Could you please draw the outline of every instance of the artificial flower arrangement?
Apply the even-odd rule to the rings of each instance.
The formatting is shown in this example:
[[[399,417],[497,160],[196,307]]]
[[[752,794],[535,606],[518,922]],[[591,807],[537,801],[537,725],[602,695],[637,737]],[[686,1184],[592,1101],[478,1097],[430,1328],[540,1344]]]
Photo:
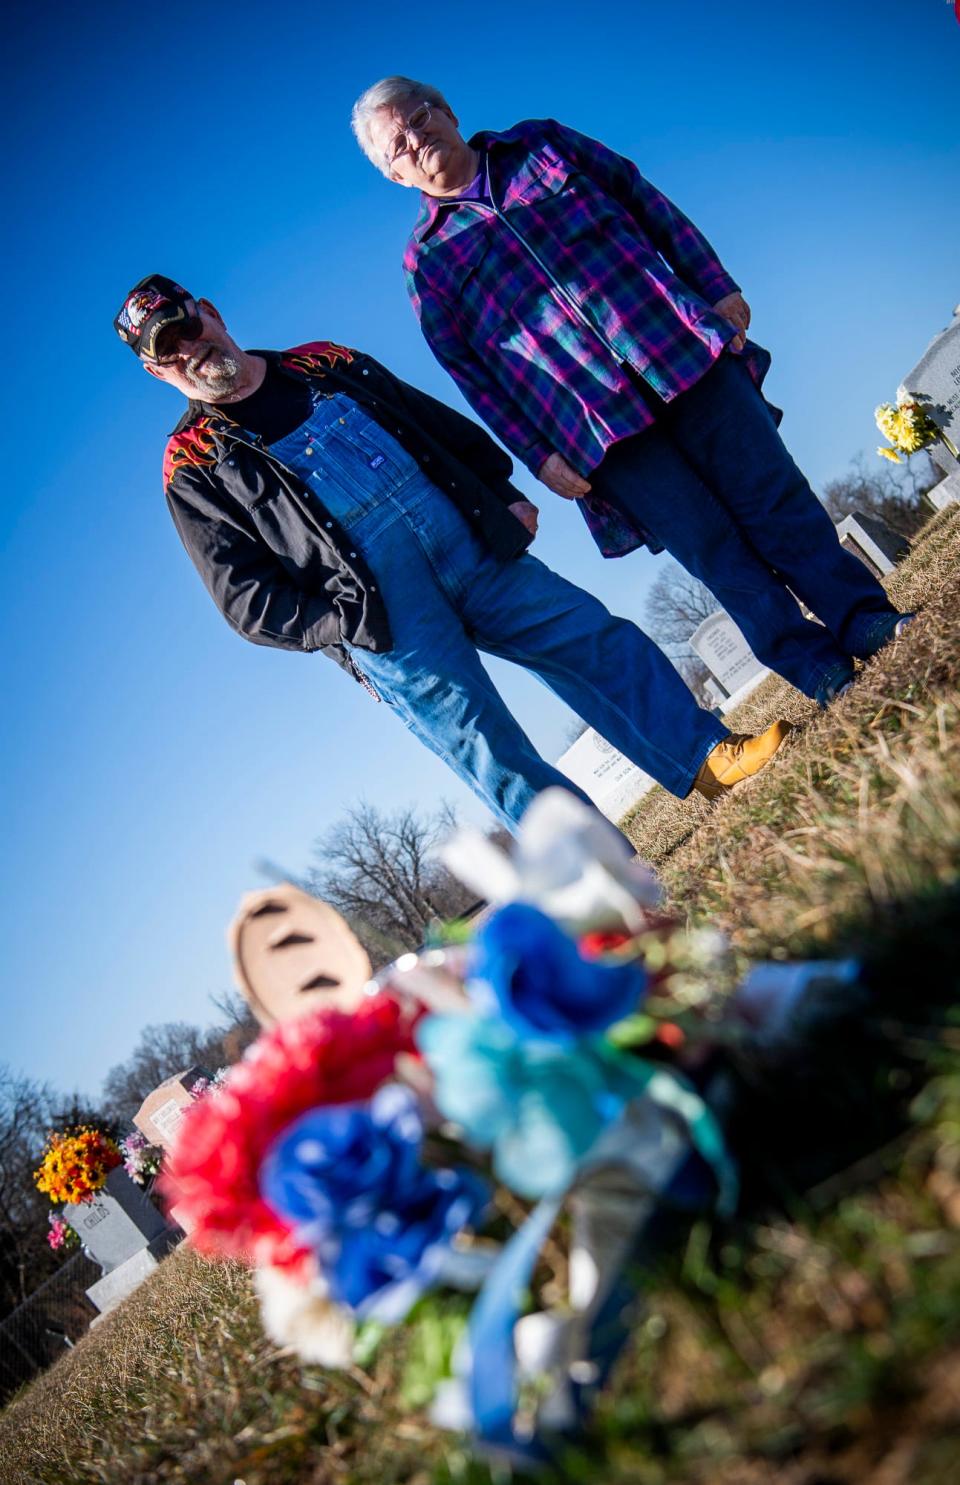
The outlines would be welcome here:
[[[716,1012],[706,987],[723,966],[718,940],[684,936],[657,910],[658,886],[619,833],[572,795],[549,789],[532,803],[509,858],[478,833],[462,832],[445,851],[446,863],[491,905],[479,927],[402,958],[376,976],[355,1012],[323,1008],[267,1031],[227,1075],[217,1097],[200,1100],[187,1114],[160,1180],[190,1219],[192,1245],[211,1256],[239,1258],[253,1265],[267,1332],[307,1360],[330,1366],[350,1364],[365,1326],[399,1324],[430,1289],[479,1289],[457,1357],[456,1375],[437,1388],[435,1417],[519,1458],[539,1457],[550,1430],[569,1431],[583,1418],[629,1330],[630,1266],[655,1207],[732,1211],[738,1176],[718,1120],[679,1061],[708,1039],[778,1034],[810,981],[796,966],[772,966],[735,996],[735,1014]],[[570,1232],[569,1297],[562,1305],[538,1306],[534,1278],[540,1253],[561,1216]],[[491,1241],[492,1194],[498,1185],[535,1206],[505,1243]]]
[[[105,1182],[109,1171],[121,1164],[123,1158],[115,1141],[90,1126],[82,1126],[77,1129],[48,1135],[41,1164],[34,1174],[36,1188],[49,1196],[53,1203],[82,1203],[90,1201]]]
[[[75,1230],[60,1213],[50,1212],[48,1218],[49,1228],[46,1240],[53,1251],[70,1251],[79,1244],[79,1237]]]
[[[905,397],[894,405],[886,402],[875,409],[875,418],[878,428],[888,440],[891,447],[879,447],[877,453],[892,462],[901,463],[901,453],[909,456],[930,446],[939,440],[943,442],[953,456],[958,457],[958,448],[917,399]]]
[[[150,1180],[158,1174],[162,1159],[162,1150],[149,1142],[144,1134],[137,1129],[119,1141],[119,1147],[127,1175],[138,1185],[146,1186]]]

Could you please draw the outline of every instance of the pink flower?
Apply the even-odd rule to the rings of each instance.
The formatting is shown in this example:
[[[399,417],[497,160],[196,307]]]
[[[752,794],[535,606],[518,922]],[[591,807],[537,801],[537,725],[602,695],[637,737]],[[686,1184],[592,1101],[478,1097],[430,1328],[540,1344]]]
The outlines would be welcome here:
[[[48,1220],[50,1229],[47,1235],[48,1244],[55,1252],[66,1244],[70,1230],[69,1225],[62,1216],[51,1213]]]

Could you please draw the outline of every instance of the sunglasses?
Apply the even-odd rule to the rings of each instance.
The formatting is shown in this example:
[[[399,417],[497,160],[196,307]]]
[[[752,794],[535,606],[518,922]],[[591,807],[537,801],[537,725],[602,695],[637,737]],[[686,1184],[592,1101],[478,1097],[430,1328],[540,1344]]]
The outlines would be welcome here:
[[[159,333],[155,341],[153,354],[146,358],[157,364],[169,363],[177,359],[177,348],[181,342],[191,342],[198,339],[202,330],[202,319],[198,313],[188,314],[186,319],[164,327]]]

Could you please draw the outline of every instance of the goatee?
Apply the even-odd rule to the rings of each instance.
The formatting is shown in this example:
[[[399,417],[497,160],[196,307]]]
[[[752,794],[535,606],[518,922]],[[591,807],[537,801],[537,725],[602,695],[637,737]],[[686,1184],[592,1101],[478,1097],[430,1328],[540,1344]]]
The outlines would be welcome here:
[[[212,400],[227,396],[236,389],[241,376],[239,363],[230,353],[211,348],[209,352],[204,351],[186,366],[184,373],[185,378],[198,393]]]

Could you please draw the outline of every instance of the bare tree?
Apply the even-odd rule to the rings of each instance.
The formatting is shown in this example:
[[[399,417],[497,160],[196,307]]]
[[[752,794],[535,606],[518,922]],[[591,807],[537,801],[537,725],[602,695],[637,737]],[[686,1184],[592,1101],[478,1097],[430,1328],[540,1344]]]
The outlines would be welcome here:
[[[437,846],[456,826],[455,814],[445,805],[432,814],[419,814],[412,806],[386,814],[364,802],[354,807],[314,845],[317,865],[310,870],[309,888],[344,914],[377,965],[421,945],[432,922],[458,916],[473,904],[473,895],[457,881],[436,857]]]
[[[690,637],[704,620],[722,607],[706,586],[677,563],[671,561],[654,582],[645,604],[645,627],[671,660],[700,704],[708,707],[715,704],[705,688],[711,673],[689,645]]]
[[[678,659],[690,653],[688,641],[691,635],[704,620],[718,611],[721,606],[707,587],[675,562],[671,562],[656,579],[647,598],[645,610],[647,628],[652,636],[671,658]]]
[[[848,515],[860,512],[877,516],[906,538],[914,535],[926,521],[928,514],[924,509],[922,497],[936,482],[937,477],[927,454],[915,455],[900,465],[877,461],[876,467],[868,465],[861,453],[852,463],[851,471],[824,485],[823,503],[835,522]]]
[[[219,1036],[221,1049],[219,1055],[211,1058],[217,1067],[237,1062],[259,1034],[261,1029],[248,1004],[236,990],[227,990],[221,994],[210,997],[212,1003],[225,1019],[214,1035]]]
[[[222,1033],[215,1031],[204,1032],[184,1021],[148,1026],[141,1031],[139,1042],[128,1060],[111,1068],[104,1081],[103,1101],[114,1119],[131,1120],[146,1096],[167,1078],[194,1065],[209,1067],[211,1060],[221,1060]]]
[[[32,1174],[39,1162],[47,1129],[52,1119],[55,1097],[48,1086],[14,1074],[9,1068],[0,1066],[0,1316],[7,1313],[24,1299],[57,1264],[46,1242],[48,1199],[36,1190]]]

